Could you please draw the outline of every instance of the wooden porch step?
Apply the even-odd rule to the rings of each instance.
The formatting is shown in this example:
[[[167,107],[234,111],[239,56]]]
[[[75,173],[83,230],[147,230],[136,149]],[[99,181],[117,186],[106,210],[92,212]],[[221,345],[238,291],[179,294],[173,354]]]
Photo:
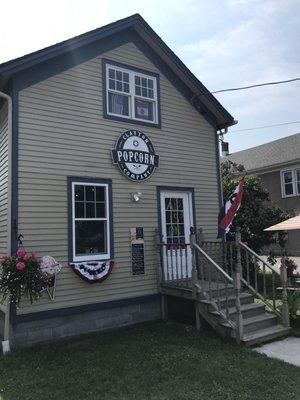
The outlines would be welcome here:
[[[240,298],[241,304],[243,305],[247,304],[254,303],[254,299],[252,295],[247,293],[241,293]],[[231,309],[232,308],[235,306],[236,296],[234,295],[230,295],[232,296],[228,296],[228,305]],[[221,310],[222,309],[226,307],[226,297],[221,297],[219,302]],[[209,300],[203,299],[201,299],[198,301],[204,304],[210,305],[211,301]],[[211,306],[209,312],[210,310],[212,312],[216,310]],[[212,300],[215,301],[217,300],[213,298]]]
[[[277,316],[274,314],[267,313],[263,313],[263,314],[255,316],[248,318],[243,318],[243,328],[244,334],[247,334],[251,332],[256,332],[262,329],[263,329],[277,325]],[[224,322],[220,324],[225,327],[230,327],[229,323]]]
[[[242,342],[247,346],[253,346],[258,344],[267,342],[286,336],[288,336],[290,332],[290,328],[286,327],[282,326],[284,325],[276,324],[278,325],[273,326],[263,329],[257,330],[259,331],[249,333],[243,336],[243,338]]]
[[[241,309],[243,317],[244,318],[248,318],[265,313],[265,307],[263,304],[253,303],[248,303],[250,304],[245,304],[241,305]],[[229,308],[228,312],[231,320],[235,320],[236,308],[235,306]],[[211,313],[215,315],[219,315],[219,311],[212,311]],[[222,311],[226,313],[226,311],[223,307]]]

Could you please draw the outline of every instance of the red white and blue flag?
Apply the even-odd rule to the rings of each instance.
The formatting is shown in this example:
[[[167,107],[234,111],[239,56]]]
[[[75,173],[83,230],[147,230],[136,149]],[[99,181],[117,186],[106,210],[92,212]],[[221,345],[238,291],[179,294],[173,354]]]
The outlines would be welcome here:
[[[244,185],[244,177],[238,185],[235,190],[227,200],[221,209],[219,214],[218,221],[218,238],[224,238],[229,231],[230,227],[235,216],[241,205],[243,195]]]

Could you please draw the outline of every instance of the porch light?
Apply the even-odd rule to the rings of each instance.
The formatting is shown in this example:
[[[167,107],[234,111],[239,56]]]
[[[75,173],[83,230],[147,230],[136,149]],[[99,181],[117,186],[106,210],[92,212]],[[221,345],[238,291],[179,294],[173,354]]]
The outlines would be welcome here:
[[[135,192],[131,193],[131,200],[134,202],[139,202],[142,196],[142,193],[140,192]]]

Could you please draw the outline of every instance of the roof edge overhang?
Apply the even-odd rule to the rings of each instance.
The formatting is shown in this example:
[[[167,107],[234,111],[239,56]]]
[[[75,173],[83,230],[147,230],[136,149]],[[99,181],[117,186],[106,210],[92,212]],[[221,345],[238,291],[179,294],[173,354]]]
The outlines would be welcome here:
[[[0,85],[1,89],[14,75],[65,53],[71,52],[100,39],[104,39],[123,30],[131,28],[139,35],[182,81],[189,89],[191,93],[190,100],[194,104],[196,108],[203,108],[207,114],[210,114],[211,120],[216,130],[224,129],[236,123],[233,117],[228,112],[211,93],[184,64],[168,46],[163,41],[138,13],[128,17],[99,28],[29,54],[4,63],[0,65]]]

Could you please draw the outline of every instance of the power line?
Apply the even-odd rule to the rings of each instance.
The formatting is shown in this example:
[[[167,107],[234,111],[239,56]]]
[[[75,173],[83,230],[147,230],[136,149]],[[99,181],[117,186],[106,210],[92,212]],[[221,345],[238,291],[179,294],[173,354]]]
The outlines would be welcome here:
[[[278,124],[268,125],[256,127],[249,128],[243,129],[234,130],[229,133],[232,133],[246,131],[256,130],[259,129],[263,129],[272,127],[281,126],[285,125],[296,124],[300,123],[300,119],[299,121],[295,121],[282,123]]]
[[[211,92],[211,93],[215,94],[216,93],[226,92],[233,91],[244,90],[252,88],[264,86],[281,84],[286,83],[288,83],[300,80],[300,76],[299,78],[295,78],[281,81],[277,81],[264,83],[246,86],[241,87],[224,89]]]

